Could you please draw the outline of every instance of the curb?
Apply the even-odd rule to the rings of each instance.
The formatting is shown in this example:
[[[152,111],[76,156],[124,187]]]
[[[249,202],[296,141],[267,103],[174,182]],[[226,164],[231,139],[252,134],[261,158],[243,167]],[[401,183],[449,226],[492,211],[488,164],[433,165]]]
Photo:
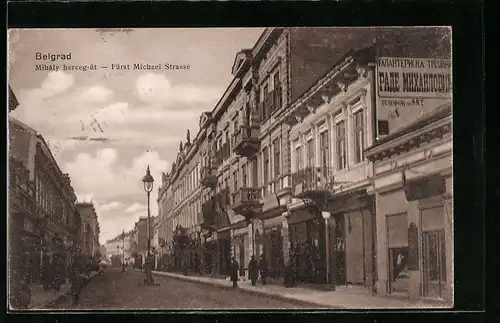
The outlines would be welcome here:
[[[249,294],[259,296],[265,296],[269,298],[277,300],[284,301],[298,305],[313,306],[319,309],[344,308],[339,306],[337,307],[326,305],[319,303],[311,301],[303,300],[287,296],[278,293],[263,291],[265,290],[253,290],[239,287],[236,290]],[[225,284],[221,282],[213,281],[196,280],[189,276],[179,276],[174,274],[163,272],[157,272],[153,271],[153,275],[163,276],[173,278],[178,280],[182,280],[205,285],[216,286],[228,290],[233,290],[233,287]]]
[[[71,289],[67,292],[62,294],[55,299],[48,302],[43,305],[44,308],[50,308],[57,305],[62,302],[68,297],[72,295],[71,290]],[[93,275],[95,276],[90,277],[86,285],[96,277],[100,275],[99,274]]]

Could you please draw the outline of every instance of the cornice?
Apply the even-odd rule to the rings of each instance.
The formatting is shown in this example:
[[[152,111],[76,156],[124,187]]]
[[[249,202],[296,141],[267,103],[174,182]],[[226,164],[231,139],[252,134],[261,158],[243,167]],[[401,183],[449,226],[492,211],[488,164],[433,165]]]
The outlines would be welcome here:
[[[368,149],[365,153],[367,158],[372,161],[379,161],[410,150],[418,147],[435,139],[440,138],[452,132],[451,124],[452,122],[452,116],[447,117],[417,129],[413,131],[394,138],[391,140]]]

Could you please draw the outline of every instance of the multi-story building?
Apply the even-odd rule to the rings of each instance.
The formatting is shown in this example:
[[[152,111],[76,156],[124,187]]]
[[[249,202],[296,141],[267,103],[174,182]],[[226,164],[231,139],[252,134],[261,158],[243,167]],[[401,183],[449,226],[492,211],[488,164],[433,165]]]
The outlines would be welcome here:
[[[174,230],[173,221],[173,213],[175,203],[173,195],[173,190],[170,179],[170,175],[162,173],[162,178],[161,185],[158,189],[158,197],[157,201],[158,205],[158,233],[159,239],[163,241],[167,244],[173,240],[173,234]],[[162,250],[162,254],[166,252],[166,250]]]
[[[105,246],[106,253],[104,254],[106,258],[110,259],[114,257],[118,257],[120,259],[120,263],[124,262],[127,263],[131,260],[132,256],[134,239],[133,234],[133,230],[130,230],[119,235],[113,238],[106,241]]]
[[[192,141],[188,130],[186,142],[180,144],[179,150],[176,161],[173,163],[171,172],[167,175],[163,173],[162,185],[159,189],[158,201],[159,205],[159,232],[158,236],[163,242],[162,252],[172,251],[175,231],[179,226],[185,229],[191,240],[195,240],[199,241],[201,230],[198,219],[203,201],[202,190],[200,183],[200,159],[206,144],[204,138],[206,134],[203,132],[198,133],[197,137]],[[201,251],[195,252],[193,249],[189,256],[191,264],[196,262],[200,264],[203,262]]]
[[[449,55],[449,32],[445,29],[421,29],[365,28],[355,29],[267,28],[252,49],[241,50],[236,56],[232,71],[234,78],[213,111],[203,114],[197,139],[204,141],[197,144],[200,161],[200,189],[201,215],[193,227],[201,227],[205,246],[217,273],[228,273],[230,256],[236,256],[244,273],[251,255],[264,255],[270,263],[271,276],[282,276],[284,264],[289,262],[289,255],[293,253],[299,280],[337,285],[359,285],[384,293],[388,274],[378,275],[387,265],[387,258],[381,256],[385,226],[380,226],[378,196],[372,182],[378,175],[365,155],[365,149],[389,138],[396,129],[394,119],[407,124],[417,116],[432,111],[435,103],[429,108],[413,94],[406,93],[405,101],[380,99],[380,88],[392,93],[390,77],[395,74],[378,75],[375,67],[380,57],[433,58]],[[164,187],[170,187],[172,178],[181,183],[185,182],[182,155],[190,154],[182,150]],[[412,87],[407,74],[400,77],[401,87]],[[413,74],[421,72],[416,65],[409,67]],[[176,201],[183,201],[187,195],[180,194]],[[439,69],[426,61],[430,69]],[[445,75],[439,84],[447,83]],[[179,218],[174,211],[173,219]]]
[[[404,88],[390,93],[383,93],[383,88],[378,89],[378,112],[382,108],[387,108],[387,101],[399,103],[390,107],[395,117],[388,119],[389,133],[371,146],[366,152],[366,157],[373,162],[373,186],[376,202],[376,226],[377,256],[376,261],[378,269],[377,292],[382,295],[392,295],[405,296],[411,299],[428,298],[445,300],[449,303],[453,303],[453,224],[452,137],[451,76],[451,64],[448,53],[436,52],[435,47],[429,46],[433,53],[411,55],[407,60],[420,67],[410,69],[416,79],[424,77],[424,81],[406,85],[411,89],[410,100]],[[406,65],[385,65],[384,62],[397,62],[400,58],[385,57],[379,60],[377,67],[380,73],[388,68],[399,74],[408,73],[409,69]],[[378,78],[378,84],[383,82]],[[441,57],[446,59],[435,59]]]
[[[9,116],[9,219],[11,231],[10,242],[16,244],[11,246],[11,257],[15,254],[23,254],[24,262],[28,264],[26,269],[31,274],[33,279],[38,279],[40,267],[49,262],[56,256],[64,259],[70,264],[72,252],[79,246],[80,240],[77,229],[79,225],[80,217],[75,205],[76,197],[68,174],[62,172],[56,162],[44,138],[33,129],[16,119]],[[10,102],[17,100],[10,98]]]
[[[148,218],[146,217],[140,217],[138,221],[138,222],[135,223],[134,230],[135,231],[134,238],[134,247],[135,245],[134,251],[140,254],[146,253],[148,248]]]
[[[96,254],[99,250],[99,235],[100,231],[99,226],[97,215],[95,208],[92,202],[84,202],[86,201],[76,203],[76,207],[82,219],[81,225],[82,243],[82,249],[84,253],[90,256]]]
[[[288,251],[289,240],[285,214],[291,201],[290,133],[290,124],[283,115],[318,79],[332,69],[337,59],[350,50],[373,41],[373,33],[363,33],[353,36],[345,32],[334,32],[330,29],[290,28],[267,28],[252,48],[238,53],[233,64],[233,80],[212,113],[209,128],[214,128],[214,136],[208,138],[212,157],[217,163],[217,183],[215,187],[206,185],[208,194],[215,197],[217,208],[207,207],[207,214],[215,214],[223,228],[217,228],[218,254],[217,262],[222,272],[227,272],[230,255],[236,255],[244,272],[251,255],[258,257],[262,254],[269,260],[271,276],[281,276]]]

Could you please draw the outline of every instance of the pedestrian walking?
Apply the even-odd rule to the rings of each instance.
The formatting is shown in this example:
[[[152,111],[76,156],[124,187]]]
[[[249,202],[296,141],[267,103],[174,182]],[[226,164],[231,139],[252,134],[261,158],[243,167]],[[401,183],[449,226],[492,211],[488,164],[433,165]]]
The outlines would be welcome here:
[[[71,286],[70,290],[72,297],[72,302],[74,306],[78,305],[79,298],[84,285],[85,278],[83,276],[85,272],[84,264],[83,263],[81,257],[77,256],[74,260],[71,265],[70,272],[70,280]]]
[[[255,258],[256,257],[252,255],[248,266],[249,270],[249,277],[253,286],[257,285],[256,284],[256,281],[258,277],[258,263]]]
[[[233,288],[237,287],[238,275],[238,269],[239,265],[235,257],[232,257],[231,268],[231,276],[230,278],[233,283]]]
[[[296,260],[297,262],[295,250],[292,245],[291,249],[290,247],[290,252],[288,262],[286,265],[285,272],[285,276],[284,283],[286,288],[292,287],[295,285],[296,277]]]
[[[268,274],[269,263],[267,261],[264,254],[261,254],[261,257],[259,263],[259,268],[262,284],[265,285]]]
[[[144,266],[146,274],[146,276],[145,285],[152,284],[153,284],[152,269],[153,269],[154,261],[153,257],[152,255],[148,255],[145,260],[146,260]]]

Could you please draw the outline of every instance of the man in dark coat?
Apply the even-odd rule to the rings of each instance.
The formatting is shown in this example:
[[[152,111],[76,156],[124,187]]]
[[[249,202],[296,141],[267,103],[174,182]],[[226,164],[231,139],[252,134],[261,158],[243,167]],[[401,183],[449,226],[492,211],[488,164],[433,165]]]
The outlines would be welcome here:
[[[239,265],[235,257],[232,258],[231,267],[231,280],[233,283],[233,287],[237,287],[238,275],[238,269]]]
[[[258,275],[258,263],[255,258],[256,257],[252,255],[248,266],[249,270],[249,277],[253,286],[255,286]]]
[[[83,286],[84,281],[82,276],[84,269],[82,265],[82,259],[78,256],[76,256],[71,265],[70,270],[71,293],[72,297],[72,302],[75,307],[78,303],[79,299]]]
[[[268,275],[268,271],[269,265],[266,259],[264,254],[261,254],[261,257],[259,263],[260,277],[261,275],[262,284],[265,285],[266,283],[266,279]]]
[[[295,266],[296,262],[296,257],[295,248],[292,246],[290,249],[289,257],[288,262],[285,269],[285,279],[284,284],[285,282],[285,287],[292,287],[295,285],[296,277],[296,270]]]

